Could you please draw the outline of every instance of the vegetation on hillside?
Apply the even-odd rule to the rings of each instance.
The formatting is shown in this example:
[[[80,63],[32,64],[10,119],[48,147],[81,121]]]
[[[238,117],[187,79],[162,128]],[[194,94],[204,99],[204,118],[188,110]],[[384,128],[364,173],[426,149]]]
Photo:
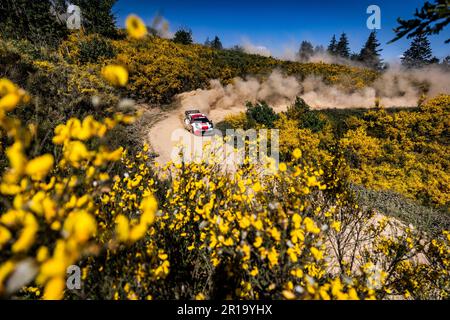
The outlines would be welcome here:
[[[292,149],[297,147],[313,161],[330,158],[334,148],[339,149],[343,153],[349,165],[349,177],[351,182],[376,190],[391,190],[424,204],[447,208],[450,203],[450,157],[449,140],[450,96],[442,95],[424,103],[418,108],[410,110],[398,110],[390,111],[381,107],[348,116],[343,119],[336,119],[337,110],[314,111],[300,98],[285,112],[277,116],[269,106],[261,104],[266,110],[260,109],[257,117],[250,116],[254,107],[249,104],[247,114],[229,116],[221,126],[247,129],[261,125],[267,128],[276,128],[280,130],[280,150],[282,159],[288,159]]]
[[[448,137],[450,96],[444,95],[428,101],[412,111],[389,112],[381,108],[348,116],[327,111],[313,112],[301,98],[285,113],[277,114],[265,102],[249,103],[247,112],[226,119],[229,126],[280,128],[281,163],[277,167],[273,159],[266,159],[265,176],[247,159],[232,172],[224,172],[219,158],[207,163],[156,163],[150,158],[148,145],[136,145],[137,138],[126,131],[140,117],[127,96],[155,103],[168,103],[176,93],[207,86],[209,79],[218,78],[225,84],[237,76],[254,75],[264,77],[275,68],[300,78],[313,74],[349,91],[364,87],[377,77],[377,73],[366,69],[337,65],[286,62],[231,50],[220,50],[193,44],[180,44],[153,36],[146,36],[147,29],[136,16],[126,22],[128,35],[118,32],[116,40],[94,34],[74,33],[50,46],[37,46],[31,40],[0,39],[0,298],[71,299],[225,299],[390,299],[448,299],[450,292],[450,234],[446,225],[433,232],[380,215],[371,204],[360,200],[356,187],[392,190],[403,196],[430,206],[445,207],[449,203]],[[78,291],[66,287],[67,269],[73,265],[81,267],[82,286]]]

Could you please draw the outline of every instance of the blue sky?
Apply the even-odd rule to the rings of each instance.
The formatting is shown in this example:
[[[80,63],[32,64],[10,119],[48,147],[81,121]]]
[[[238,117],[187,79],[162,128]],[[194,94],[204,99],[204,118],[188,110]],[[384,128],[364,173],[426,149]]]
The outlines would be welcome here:
[[[275,1],[231,0],[227,1],[219,0],[199,0],[195,1],[159,0],[118,0],[113,10],[117,16],[117,24],[123,27],[126,16],[131,13],[139,15],[149,25],[158,10],[169,22],[171,31],[175,31],[181,27],[188,27],[192,29],[195,42],[203,43],[209,37],[219,36],[224,46],[228,47],[248,41],[254,45],[267,47],[274,56],[281,56],[289,51],[298,50],[299,45],[302,40],[307,40],[316,45],[320,44],[327,46],[333,34],[338,37],[340,33],[346,32],[349,38],[352,51],[358,52],[370,33],[366,26],[366,21],[369,16],[366,12],[368,6],[374,4],[379,6],[381,10],[381,30],[378,30],[378,38],[382,44],[382,57],[388,61],[393,61],[407,49],[410,39],[400,40],[392,44],[386,44],[394,35],[392,29],[397,25],[396,21],[397,17],[410,18],[416,9],[422,5],[425,1],[417,0],[351,0],[345,1],[317,0],[305,1],[301,0],[293,1],[281,0]],[[444,44],[445,39],[449,37],[450,29],[446,29],[440,34],[429,38],[432,44],[433,53],[440,58],[450,54],[450,44]]]

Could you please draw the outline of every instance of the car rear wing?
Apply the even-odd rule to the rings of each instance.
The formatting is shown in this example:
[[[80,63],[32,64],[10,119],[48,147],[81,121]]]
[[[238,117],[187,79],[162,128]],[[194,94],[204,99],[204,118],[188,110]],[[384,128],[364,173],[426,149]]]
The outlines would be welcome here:
[[[191,114],[202,113],[198,110],[187,110],[186,112],[185,110],[185,115],[186,117],[190,115]]]

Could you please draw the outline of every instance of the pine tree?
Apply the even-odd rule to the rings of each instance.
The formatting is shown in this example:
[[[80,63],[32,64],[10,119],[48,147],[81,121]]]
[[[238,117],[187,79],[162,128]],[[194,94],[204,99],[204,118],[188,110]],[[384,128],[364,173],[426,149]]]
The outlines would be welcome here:
[[[336,50],[337,42],[336,37],[334,34],[327,49],[327,52],[331,55],[336,55]]]
[[[408,68],[419,68],[428,65],[432,62],[433,57],[432,52],[429,41],[425,34],[419,34],[414,37],[410,47],[406,50],[401,59],[402,61],[402,65]]]
[[[346,33],[342,33],[340,37],[339,42],[337,43],[335,52],[337,56],[339,56],[343,58],[347,58],[347,60],[350,56],[350,52],[349,43]]]
[[[214,36],[216,37],[211,41],[210,46],[211,48],[219,50],[222,50],[223,48],[222,44],[218,36]]]
[[[229,49],[229,50],[241,53],[244,53],[245,52],[244,48],[240,45],[234,45],[234,46]]]
[[[350,55],[350,60],[355,61],[359,61],[359,54],[355,52],[352,52]]]
[[[313,56],[314,52],[314,48],[312,44],[310,42],[306,41],[302,41],[301,45],[300,46],[299,53],[298,53],[300,61],[307,62],[308,62],[311,57]]]
[[[90,0],[71,0],[71,3],[80,7],[82,16],[82,24],[84,29],[89,33],[97,33],[109,37],[117,37],[117,31],[115,26],[116,22],[116,18],[112,12],[112,9],[117,0],[98,0],[94,1]]]
[[[50,44],[55,45],[68,34],[67,26],[59,22],[55,16],[51,12],[53,2],[49,0],[34,1],[24,0],[2,0],[0,3],[0,34],[5,37],[16,39],[27,39],[38,44]]]
[[[325,51],[324,47],[321,45],[317,45],[314,49],[314,54],[323,54]]]
[[[378,70],[382,69],[382,61],[380,57],[380,52],[383,50],[378,48],[381,46],[376,37],[376,32],[372,31],[369,36],[365,44],[361,50],[359,54],[357,59],[361,62],[366,66],[370,68]]]
[[[191,44],[193,43],[192,32],[190,29],[182,28],[175,32],[175,34],[173,40],[176,43],[184,44],[186,45]]]
[[[450,23],[450,5],[449,0],[434,0],[434,4],[426,1],[420,10],[416,9],[414,16],[414,18],[406,20],[399,18],[397,20],[399,26],[393,30],[396,34],[396,37],[388,43],[396,41],[406,35],[409,39],[419,34],[430,35],[438,34]],[[446,43],[450,43],[450,37],[444,42]]]
[[[208,36],[207,39],[205,41],[204,45],[208,47],[210,47],[211,46],[211,42]]]

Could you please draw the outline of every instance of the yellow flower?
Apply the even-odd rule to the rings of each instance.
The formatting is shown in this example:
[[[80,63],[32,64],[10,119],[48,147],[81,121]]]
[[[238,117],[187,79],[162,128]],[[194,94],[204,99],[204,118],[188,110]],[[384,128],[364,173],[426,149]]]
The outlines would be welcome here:
[[[297,269],[291,270],[291,275],[296,277],[298,278],[302,278],[303,276],[303,271],[299,268],[295,268]]]
[[[149,224],[153,223],[155,216],[155,215],[157,208],[157,202],[155,198],[151,195],[144,197],[140,205],[140,208],[142,212],[141,221],[143,223]]]
[[[316,260],[321,260],[323,257],[323,252],[318,249],[314,247],[311,247],[310,250],[312,254]]]
[[[198,293],[195,297],[196,300],[205,300],[205,297],[203,293]]]
[[[55,277],[51,279],[50,279],[46,285],[44,290],[44,294],[43,299],[48,300],[59,300],[63,298],[64,293],[65,283],[64,278],[60,277]]]
[[[144,236],[148,229],[148,227],[147,225],[143,223],[139,223],[139,224],[133,227],[130,232],[129,237],[130,241],[134,242],[140,239]]]
[[[245,229],[249,227],[251,223],[249,219],[245,216],[239,221],[239,226],[243,229]]]
[[[292,291],[288,290],[283,290],[282,293],[284,297],[285,298],[289,300],[292,300],[296,298],[295,294]]]
[[[86,241],[92,236],[96,233],[97,226],[95,218],[87,212],[82,210],[83,211],[77,211],[70,213],[64,224],[64,230],[75,237],[76,240],[81,243]]]
[[[335,229],[338,233],[340,231],[341,227],[341,222],[339,221],[333,221],[331,224],[331,228]]]
[[[257,267],[256,266],[250,271],[250,275],[253,276],[254,276],[258,275],[259,271]]]
[[[268,233],[273,237],[275,241],[279,241],[281,237],[281,234],[276,227],[272,227],[271,229],[268,229]]]
[[[144,23],[138,16],[134,15],[129,15],[127,18],[125,23],[126,29],[129,35],[133,38],[140,39],[146,36],[147,34],[147,29]]]
[[[298,148],[296,148],[293,152],[293,154],[294,158],[299,159],[302,155],[302,153],[300,149]]]
[[[0,250],[4,244],[8,242],[11,238],[11,232],[5,227],[0,225]]]
[[[253,245],[255,248],[259,248],[262,244],[263,240],[262,238],[258,236],[259,237],[256,237],[254,242]]]
[[[0,81],[0,96],[4,96],[10,93],[16,92],[18,89],[16,85],[8,79],[4,78],[1,78]]]
[[[268,254],[268,258],[269,260],[270,266],[273,266],[278,264],[278,254],[275,248],[273,247],[272,247]]]
[[[0,99],[0,110],[9,111],[13,110],[17,105],[20,101],[20,96],[16,93],[10,93]]]
[[[121,214],[116,217],[116,233],[120,242],[125,242],[128,240],[129,234],[130,231],[128,218]]]
[[[12,252],[20,252],[28,250],[34,242],[35,236],[38,230],[38,224],[34,215],[30,213],[26,213],[23,219],[23,223],[24,227],[21,232],[19,237],[12,247]]]
[[[46,260],[47,259],[49,255],[49,251],[47,247],[45,246],[41,246],[38,250],[36,255],[36,259],[38,262],[42,262]]]
[[[6,262],[0,265],[0,294],[2,293],[3,289],[3,283],[10,273],[14,271],[15,266],[14,262],[10,261],[6,261]]]
[[[26,158],[23,152],[23,144],[20,142],[15,142],[14,144],[6,149],[6,154],[9,160],[11,168],[14,172],[14,174],[18,175],[22,174],[26,164],[27,159]]]
[[[38,279],[39,281],[37,282],[44,282],[48,279],[56,277],[62,277],[65,275],[66,269],[66,265],[62,256],[57,258],[52,258],[46,261],[41,265],[40,272]],[[43,255],[39,258],[44,258],[42,257],[46,254],[45,251],[40,250],[39,255]]]
[[[257,192],[261,191],[262,187],[261,189],[261,185],[259,181],[257,182],[253,185],[253,189],[256,193]]]
[[[285,163],[283,162],[279,164],[279,169],[281,172],[285,172],[287,169],[287,167]]]
[[[304,218],[303,222],[306,228],[306,231],[309,232],[316,234],[317,234],[321,231],[320,230],[316,225],[312,219],[308,217],[307,217],[305,218]]]
[[[124,86],[127,84],[128,80],[128,71],[123,67],[119,65],[107,65],[109,66],[105,66],[102,70],[102,76],[109,82],[113,85],[116,86]]]
[[[64,148],[64,158],[68,160],[75,166],[77,166],[79,162],[85,159],[89,159],[91,156],[91,154],[83,143],[79,141],[70,141]]]
[[[40,180],[44,178],[51,169],[53,166],[54,161],[53,156],[49,154],[45,154],[45,155],[40,156],[33,159],[28,162],[25,168],[25,172],[32,177],[33,180]]]

